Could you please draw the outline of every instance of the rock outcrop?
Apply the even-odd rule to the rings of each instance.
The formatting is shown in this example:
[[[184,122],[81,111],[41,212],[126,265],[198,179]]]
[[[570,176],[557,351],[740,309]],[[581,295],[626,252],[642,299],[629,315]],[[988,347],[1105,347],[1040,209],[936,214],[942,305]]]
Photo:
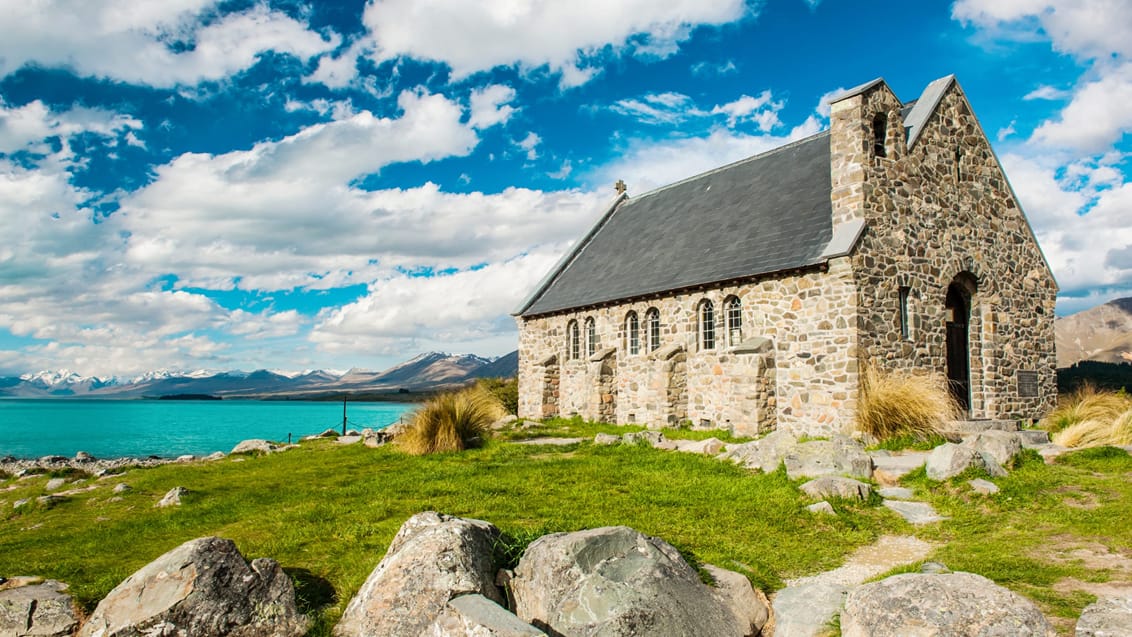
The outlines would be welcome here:
[[[731,581],[722,589],[712,589],[702,583],[697,573],[670,544],[626,527],[606,527],[572,533],[557,533],[541,537],[530,544],[521,559],[510,582],[516,614],[525,621],[544,629],[548,634],[623,637],[642,635],[675,635],[715,637],[756,635],[761,628],[750,614],[732,609],[755,606],[759,601],[752,592],[743,602],[735,599],[746,594]]]
[[[827,440],[816,440],[800,443],[785,454],[784,461],[789,479],[814,478],[825,476],[848,476],[870,480],[873,470],[872,460],[860,443],[847,436],[836,435]]]
[[[940,574],[901,574],[862,586],[851,592],[846,599],[840,622],[843,637],[869,637],[879,635],[977,635],[989,637],[1051,637],[1055,634],[1050,625],[1031,601],[976,574],[955,572]]]
[[[1132,637],[1132,597],[1102,597],[1084,609],[1076,625],[1075,637]]]
[[[0,590],[0,635],[19,637],[68,637],[72,635],[79,624],[72,598],[65,593],[66,585],[56,581],[49,580],[41,583]]]
[[[214,537],[206,537],[187,542],[165,554],[136,572],[111,591],[99,604],[80,632],[79,637],[147,637],[151,635],[207,637],[298,637],[307,631],[309,620],[297,611],[293,584],[276,561],[264,557],[247,563],[232,541]]]
[[[336,637],[395,637],[420,634],[432,624],[454,597],[470,594],[479,594],[500,604],[505,602],[494,582],[495,574],[492,557],[492,548],[500,534],[495,526],[483,521],[459,518],[432,512],[415,514],[405,522],[393,540],[386,554],[348,605],[333,633]]]

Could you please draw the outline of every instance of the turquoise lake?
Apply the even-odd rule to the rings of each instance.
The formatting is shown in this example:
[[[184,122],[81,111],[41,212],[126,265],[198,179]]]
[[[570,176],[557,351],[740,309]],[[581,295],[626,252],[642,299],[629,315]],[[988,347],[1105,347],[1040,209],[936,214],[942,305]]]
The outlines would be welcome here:
[[[0,456],[27,458],[55,455],[72,456],[81,450],[98,458],[195,455],[204,455],[217,451],[229,452],[242,439],[259,438],[286,442],[289,434],[296,441],[303,436],[342,426],[342,404],[333,402],[265,401],[170,401],[148,400],[0,399]],[[417,405],[401,403],[373,403],[357,402],[346,406],[350,429],[383,428],[396,422]]]

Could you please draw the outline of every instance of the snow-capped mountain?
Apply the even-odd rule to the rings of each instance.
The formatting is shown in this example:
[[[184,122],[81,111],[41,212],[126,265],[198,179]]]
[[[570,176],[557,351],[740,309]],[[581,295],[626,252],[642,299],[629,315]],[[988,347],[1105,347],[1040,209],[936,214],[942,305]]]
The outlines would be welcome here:
[[[346,372],[319,370],[299,372],[278,372],[269,370],[216,372],[204,370],[182,372],[164,369],[150,371],[128,379],[85,377],[69,370],[44,371],[13,377],[0,377],[0,397],[48,398],[53,397],[125,398],[156,397],[183,394],[202,394],[238,398],[314,396],[334,392],[397,392],[403,389],[417,391],[463,383],[475,378],[491,376],[514,376],[517,372],[517,352],[493,359],[470,355],[455,355],[429,351],[381,372],[353,369]]]

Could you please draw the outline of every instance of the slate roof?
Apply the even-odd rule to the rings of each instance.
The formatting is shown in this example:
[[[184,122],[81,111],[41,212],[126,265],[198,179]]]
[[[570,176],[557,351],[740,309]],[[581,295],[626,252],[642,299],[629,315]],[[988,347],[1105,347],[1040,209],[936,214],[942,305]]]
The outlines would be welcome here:
[[[829,132],[825,132],[633,198],[621,199],[533,293],[516,314],[527,317],[707,284],[711,284],[818,264],[833,235],[832,222]]]

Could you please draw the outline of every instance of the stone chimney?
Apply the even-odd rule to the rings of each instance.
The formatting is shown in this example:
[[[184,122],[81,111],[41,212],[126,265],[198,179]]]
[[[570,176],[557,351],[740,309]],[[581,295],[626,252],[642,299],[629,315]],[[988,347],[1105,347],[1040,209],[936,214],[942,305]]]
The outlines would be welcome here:
[[[877,168],[902,157],[905,151],[904,133],[900,115],[902,104],[880,77],[879,78],[838,95],[830,104],[831,184],[831,197],[834,227],[859,219],[865,219],[872,178]]]

